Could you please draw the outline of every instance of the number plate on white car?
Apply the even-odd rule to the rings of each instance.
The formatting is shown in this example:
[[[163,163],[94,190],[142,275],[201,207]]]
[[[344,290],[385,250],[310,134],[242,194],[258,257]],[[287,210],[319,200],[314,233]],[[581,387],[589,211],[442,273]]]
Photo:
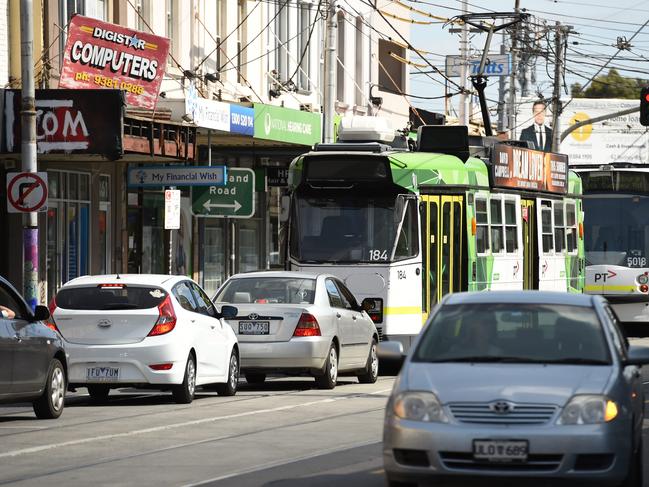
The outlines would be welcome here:
[[[119,368],[111,367],[93,367],[91,368],[87,368],[87,379],[89,380],[102,381],[115,380],[119,378]]]
[[[239,321],[239,335],[269,335],[269,321]]]
[[[497,462],[526,461],[529,447],[528,441],[522,440],[474,440],[473,445],[473,455],[476,460],[483,460]]]

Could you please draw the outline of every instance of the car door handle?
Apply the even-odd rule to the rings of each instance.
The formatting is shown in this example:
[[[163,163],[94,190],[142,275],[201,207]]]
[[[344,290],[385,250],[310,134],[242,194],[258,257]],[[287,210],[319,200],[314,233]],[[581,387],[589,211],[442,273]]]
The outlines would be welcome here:
[[[19,335],[15,335],[13,338],[15,341],[20,342],[22,341],[22,339]]]
[[[339,320],[341,318],[341,314],[340,313],[336,313],[336,316]]]
[[[355,315],[353,315],[352,318],[355,322],[357,320],[357,316]]]

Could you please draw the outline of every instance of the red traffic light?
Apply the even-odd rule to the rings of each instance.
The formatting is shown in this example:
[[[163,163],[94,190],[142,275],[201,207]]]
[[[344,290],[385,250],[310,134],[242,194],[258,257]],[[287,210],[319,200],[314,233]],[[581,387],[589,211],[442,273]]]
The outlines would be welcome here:
[[[649,93],[646,93],[644,97],[645,101],[649,103]]]

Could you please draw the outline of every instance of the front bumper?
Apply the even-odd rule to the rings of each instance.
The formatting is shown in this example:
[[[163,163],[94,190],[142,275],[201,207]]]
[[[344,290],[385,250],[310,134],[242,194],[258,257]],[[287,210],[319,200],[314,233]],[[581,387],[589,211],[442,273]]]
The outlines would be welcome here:
[[[140,343],[116,345],[82,345],[66,342],[66,350],[69,354],[68,370],[69,382],[72,386],[80,386],[97,383],[113,385],[125,384],[134,385],[174,385],[183,384],[186,362],[188,354],[186,347],[180,346],[167,336],[145,338]],[[87,370],[95,367],[110,367],[119,369],[119,375],[117,379],[101,380],[89,380]],[[173,363],[171,370],[161,371],[152,370],[149,365],[163,363]]]
[[[291,339],[285,342],[239,342],[241,358],[241,369],[274,370],[308,369],[319,370],[323,368],[331,343],[331,337],[301,337]]]
[[[384,428],[383,454],[385,471],[390,479],[405,481],[429,481],[436,478],[458,478],[473,477],[483,480],[487,477],[554,479],[589,485],[618,485],[626,478],[632,452],[631,423],[622,418],[605,425],[556,426],[552,424],[538,426],[495,426],[457,423],[447,424],[415,422],[388,416]],[[474,439],[505,440],[526,440],[530,443],[528,461],[519,463],[492,463],[474,461],[472,453]],[[403,455],[404,451],[416,451],[414,462]],[[596,458],[608,460],[597,464],[585,462]]]

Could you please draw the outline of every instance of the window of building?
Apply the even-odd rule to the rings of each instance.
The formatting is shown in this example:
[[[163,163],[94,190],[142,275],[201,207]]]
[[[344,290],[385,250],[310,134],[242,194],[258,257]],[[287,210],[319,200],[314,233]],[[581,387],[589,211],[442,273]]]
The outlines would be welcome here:
[[[216,10],[216,20],[215,24],[217,28],[215,51],[215,65],[216,71],[220,71],[223,67],[223,57],[221,41],[227,33],[227,0],[215,0],[216,4],[215,8]]]
[[[476,245],[478,254],[485,254],[489,248],[489,228],[488,221],[487,202],[485,198],[476,198],[475,208],[476,212]]]
[[[236,56],[238,79],[238,83],[242,84],[246,83],[247,61],[246,49],[247,37],[247,22],[243,22],[247,14],[247,0],[237,0],[237,25],[239,26],[237,29],[237,58]]]
[[[134,4],[136,12],[136,29],[145,32],[149,32],[147,25],[150,25],[151,15],[150,0],[135,0]]]
[[[298,89],[304,91],[311,91],[311,86],[310,79],[311,75],[310,62],[310,42],[313,37],[312,33],[312,7],[310,3],[299,3],[298,31],[298,61],[300,62],[297,80],[298,84]]]
[[[165,35],[170,41],[170,54],[167,58],[167,62],[171,65],[173,63],[172,56],[176,56],[176,44],[174,40],[175,28],[175,6],[176,0],[165,0]]]
[[[275,30],[274,34],[277,47],[276,52],[275,67],[276,73],[275,78],[270,81],[279,83],[287,80],[289,76],[289,16],[291,8],[288,2],[279,2],[275,9],[279,10],[276,13]]]
[[[364,25],[362,17],[356,17],[355,34],[355,104],[358,106],[364,106],[364,94],[363,92],[365,83],[364,78],[364,55],[363,57],[364,50],[363,48],[364,44],[363,40],[364,33],[363,29]]]
[[[345,37],[346,23],[344,14],[341,10],[337,15],[337,23],[338,27],[337,32],[337,57],[336,70],[337,100],[343,103],[345,102],[345,87],[346,83],[345,66],[346,35]]]
[[[379,38],[379,86],[382,91],[401,93],[405,92],[405,85],[406,75],[405,64],[391,55],[393,54],[402,58],[406,57],[405,48],[393,42]]]

